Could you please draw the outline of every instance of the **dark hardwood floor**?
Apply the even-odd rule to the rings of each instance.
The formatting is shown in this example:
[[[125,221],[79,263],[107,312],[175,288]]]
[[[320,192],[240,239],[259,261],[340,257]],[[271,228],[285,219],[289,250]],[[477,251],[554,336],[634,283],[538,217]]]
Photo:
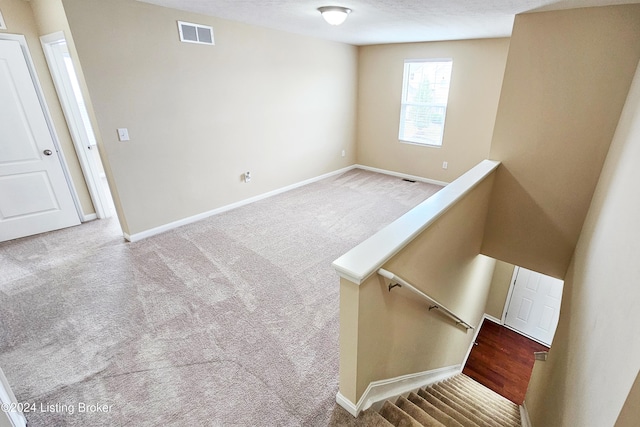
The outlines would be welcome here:
[[[473,348],[464,368],[463,373],[515,403],[521,405],[524,399],[535,360],[533,352],[547,351],[548,348],[505,327],[488,320],[484,320]]]

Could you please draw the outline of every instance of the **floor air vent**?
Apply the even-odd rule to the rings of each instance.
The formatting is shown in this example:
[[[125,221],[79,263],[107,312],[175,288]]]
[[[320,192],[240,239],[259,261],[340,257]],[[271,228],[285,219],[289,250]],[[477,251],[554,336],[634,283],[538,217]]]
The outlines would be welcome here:
[[[182,21],[178,21],[179,34],[181,42],[214,45],[213,27],[187,22]]]

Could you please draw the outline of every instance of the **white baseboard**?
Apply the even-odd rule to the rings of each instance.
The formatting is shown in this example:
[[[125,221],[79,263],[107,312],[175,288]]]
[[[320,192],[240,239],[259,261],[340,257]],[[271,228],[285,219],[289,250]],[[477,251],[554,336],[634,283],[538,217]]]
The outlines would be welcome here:
[[[336,403],[339,405],[352,415],[352,416],[357,417],[361,409],[358,409],[358,407],[338,391],[337,395],[336,396]]]
[[[521,420],[521,426],[524,427],[532,427],[527,408],[526,409],[526,405],[523,401],[523,404],[518,408],[520,408]]]
[[[189,224],[196,222],[209,217],[215,215],[244,206],[248,204],[274,196],[321,180],[333,176],[349,171],[357,167],[356,165],[353,165],[331,172],[293,184],[237,202],[209,211],[192,216],[157,227],[137,233],[131,234],[123,233],[124,238],[130,242],[136,242],[149,237]]]
[[[485,313],[483,316],[483,319],[486,319],[491,321],[499,325],[503,325],[503,324],[502,320],[490,315]]]
[[[83,214],[81,220],[81,222],[86,222],[96,220],[98,219],[96,212],[91,214]]]
[[[394,176],[399,177],[399,178],[428,183],[443,186],[450,184],[448,182],[440,181],[412,175],[402,173],[363,165],[357,164],[355,166],[356,168],[374,172]]]
[[[336,402],[356,418],[361,411],[364,411],[376,403],[407,393],[445,379],[460,373],[461,365],[454,365],[423,372],[401,376],[394,378],[371,382],[356,405],[339,392],[336,397]]]
[[[166,232],[179,227],[196,222],[209,217],[215,215],[244,206],[251,203],[289,191],[348,171],[356,168],[406,179],[444,186],[448,184],[447,182],[438,181],[425,178],[382,169],[356,164],[331,172],[265,193],[209,211],[166,224],[137,233],[131,234],[123,233],[124,238],[130,242],[136,242],[149,237]],[[89,220],[89,216],[85,215],[85,221]]]

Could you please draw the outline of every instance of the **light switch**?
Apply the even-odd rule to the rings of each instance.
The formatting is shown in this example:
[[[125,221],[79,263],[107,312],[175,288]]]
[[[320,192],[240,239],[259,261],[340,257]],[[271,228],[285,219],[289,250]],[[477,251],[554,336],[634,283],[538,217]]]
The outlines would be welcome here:
[[[126,128],[119,128],[117,129],[119,141],[129,141],[130,137],[129,139],[128,129]]]

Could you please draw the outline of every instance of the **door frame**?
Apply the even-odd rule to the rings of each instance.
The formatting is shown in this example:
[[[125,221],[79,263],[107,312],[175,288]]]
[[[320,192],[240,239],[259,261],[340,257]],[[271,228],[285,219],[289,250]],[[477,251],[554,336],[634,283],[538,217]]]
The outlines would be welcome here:
[[[507,326],[509,329],[516,330],[506,325],[505,320],[506,322],[506,317],[511,300],[513,292],[517,278],[520,268],[519,266],[514,266],[514,270],[511,277],[510,282],[509,288],[505,302],[504,308],[503,309],[502,316],[500,320],[502,325]],[[521,334],[521,332],[515,331]]]
[[[25,36],[18,34],[0,33],[0,40],[8,40],[17,41],[20,45],[37,96],[44,115],[45,121],[49,130],[56,153],[61,165],[62,171],[69,189],[78,216],[81,222],[85,222],[91,219],[85,215],[81,207],[76,189],[71,178],[71,174],[65,159],[64,154],[61,148],[57,134],[53,125],[53,121],[41,87]]]
[[[90,146],[87,135],[89,131],[96,135],[93,126],[87,130],[78,110],[78,104],[69,83],[61,74],[68,72],[62,69],[54,49],[54,45],[64,42],[69,47],[64,32],[59,31],[39,37],[66,121],[91,199],[99,219],[109,218],[111,214],[108,204],[108,196],[102,187],[100,174],[94,159],[90,158],[91,154],[87,152],[85,148]],[[97,150],[97,144],[92,149]]]

